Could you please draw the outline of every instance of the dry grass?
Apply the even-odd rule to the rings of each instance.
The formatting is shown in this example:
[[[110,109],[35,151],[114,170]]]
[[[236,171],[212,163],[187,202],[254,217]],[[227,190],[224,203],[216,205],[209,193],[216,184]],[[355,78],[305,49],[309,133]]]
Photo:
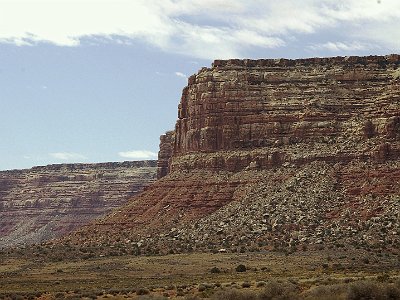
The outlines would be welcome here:
[[[76,299],[84,296],[89,299],[158,299],[172,298],[189,299],[204,298],[229,300],[258,299],[354,299],[364,291],[396,296],[400,285],[394,283],[400,274],[397,257],[386,256],[379,261],[372,257],[369,264],[358,264],[365,253],[328,253],[317,252],[299,252],[288,255],[273,252],[236,254],[228,253],[212,254],[208,253],[186,254],[147,257],[143,256],[101,257],[86,260],[52,261],[38,261],[33,257],[19,258],[1,257],[0,276],[0,297],[32,299],[43,294],[42,299]],[[246,266],[246,272],[237,272],[236,267],[241,264]],[[214,268],[218,268],[221,272],[210,272]],[[366,278],[371,281],[359,281]],[[338,263],[341,267],[335,268]]]

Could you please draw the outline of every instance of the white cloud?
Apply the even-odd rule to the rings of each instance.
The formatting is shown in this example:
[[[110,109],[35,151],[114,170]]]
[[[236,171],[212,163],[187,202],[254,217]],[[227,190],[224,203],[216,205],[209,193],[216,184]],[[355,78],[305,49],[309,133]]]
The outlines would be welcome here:
[[[41,41],[45,41],[64,46],[78,46],[85,37],[95,37],[119,44],[130,44],[139,38],[165,51],[183,54],[199,58],[225,58],[246,56],[247,50],[254,47],[264,49],[298,46],[298,41],[305,36],[314,37],[313,45],[325,45],[326,50],[345,51],[357,44],[369,46],[378,43],[394,52],[400,51],[398,26],[400,19],[400,0],[383,0],[379,3],[375,0],[301,0],[284,0],[276,1],[254,0],[250,1],[234,0],[113,0],[43,0],[39,1],[3,0],[0,3],[0,42],[20,45],[33,45]],[[332,40],[338,41],[330,44]],[[357,50],[369,50],[364,48]]]
[[[328,50],[334,52],[344,52],[362,50],[372,49],[374,47],[373,45],[369,45],[363,44],[356,42],[351,43],[335,42],[328,42],[326,43],[313,45],[309,47],[310,49],[315,50]]]
[[[66,161],[80,161],[88,159],[84,155],[76,153],[66,152],[56,152],[54,153],[50,153],[50,156],[56,159]]]
[[[175,72],[174,74],[179,77],[186,78],[187,78],[187,75],[186,75],[181,72]]]
[[[132,159],[153,159],[158,157],[157,153],[145,150],[131,150],[133,151],[119,152],[118,154],[120,157]]]

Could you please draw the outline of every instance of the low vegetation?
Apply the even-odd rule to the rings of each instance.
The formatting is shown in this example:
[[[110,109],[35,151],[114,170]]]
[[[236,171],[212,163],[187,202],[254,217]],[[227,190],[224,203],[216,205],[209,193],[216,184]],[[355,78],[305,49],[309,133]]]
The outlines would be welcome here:
[[[363,263],[366,253],[309,251],[288,254],[279,252],[209,253],[177,254],[161,256],[137,256],[131,255],[104,257],[78,258],[60,261],[51,259],[45,260],[42,256],[34,257],[0,254],[0,299],[150,299],[183,299],[188,300],[211,299],[235,300],[248,299],[302,299],[306,300],[323,299],[400,299],[400,270],[397,257],[384,254],[380,256],[369,255],[369,264]]]
[[[375,280],[359,280],[349,283],[342,283],[324,284],[308,286],[303,283],[296,283],[289,280],[269,280],[263,288],[252,288],[250,283],[244,283],[240,286],[229,284],[225,285],[213,284],[199,284],[196,290],[196,284],[180,286],[170,289],[166,287],[158,287],[114,290],[114,289],[102,290],[87,292],[77,290],[53,293],[4,293],[0,295],[1,299],[15,300],[20,299],[66,299],[70,300],[79,299],[131,299],[154,300],[173,299],[196,300],[206,299],[215,300],[314,300],[324,299],[325,300],[335,299],[352,300],[370,299],[377,300],[391,300],[400,299],[400,281],[392,282],[379,282]]]

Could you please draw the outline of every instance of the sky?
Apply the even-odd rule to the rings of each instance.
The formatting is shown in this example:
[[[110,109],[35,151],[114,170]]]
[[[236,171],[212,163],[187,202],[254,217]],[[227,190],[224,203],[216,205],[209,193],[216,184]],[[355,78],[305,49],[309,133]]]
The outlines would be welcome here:
[[[44,0],[40,1],[0,0],[0,170],[28,168],[33,166],[60,163],[84,163],[152,159],[156,159],[160,135],[174,128],[182,89],[187,83],[187,77],[205,66],[209,67],[214,59],[243,58],[295,58],[358,55],[383,55],[400,52],[400,0],[394,0],[149,0]]]

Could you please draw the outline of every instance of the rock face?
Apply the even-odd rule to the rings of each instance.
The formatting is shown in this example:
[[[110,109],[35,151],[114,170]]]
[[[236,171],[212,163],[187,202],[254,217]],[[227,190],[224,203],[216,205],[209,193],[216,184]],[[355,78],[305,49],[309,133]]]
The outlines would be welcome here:
[[[173,150],[173,146],[175,134],[173,131],[170,131],[160,137],[160,146],[158,155],[157,168],[157,179],[159,179],[165,176],[169,173],[169,169],[170,159],[172,155]]]
[[[179,118],[176,125],[176,134],[171,171],[201,167],[216,170],[239,171],[251,165],[261,168],[269,168],[279,166],[286,162],[290,163],[301,164],[316,160],[331,162],[347,162],[353,159],[365,159],[373,157],[382,160],[398,157],[400,150],[397,143],[389,143],[399,138],[399,80],[395,75],[399,67],[399,55],[385,56],[323,58],[292,60],[237,60],[215,61],[211,69],[204,68],[196,75],[189,78],[189,86],[184,89],[179,110]],[[186,154],[199,153],[216,153],[211,161],[207,155],[189,164],[184,158]],[[242,152],[243,155],[228,155],[233,152]],[[366,145],[373,143],[374,148]]]
[[[114,244],[117,236],[128,241],[125,247],[145,251],[183,251],[225,248],[236,251],[240,248],[262,247],[271,248],[287,247],[298,248],[308,245],[375,247],[398,252],[400,248],[400,226],[399,222],[400,182],[400,55],[383,56],[318,58],[291,60],[216,60],[211,68],[204,68],[189,78],[188,85],[183,91],[175,131],[161,137],[158,175],[160,179],[145,192],[134,198],[117,214],[111,215],[80,231],[69,239],[69,243],[93,245],[97,243]]]
[[[89,164],[72,164],[52,165],[24,170],[0,171],[0,248],[10,246],[40,242],[56,237],[62,236],[115,208],[120,206],[126,202],[128,198],[138,193],[155,180],[156,170],[156,161],[140,161],[136,162]]]

